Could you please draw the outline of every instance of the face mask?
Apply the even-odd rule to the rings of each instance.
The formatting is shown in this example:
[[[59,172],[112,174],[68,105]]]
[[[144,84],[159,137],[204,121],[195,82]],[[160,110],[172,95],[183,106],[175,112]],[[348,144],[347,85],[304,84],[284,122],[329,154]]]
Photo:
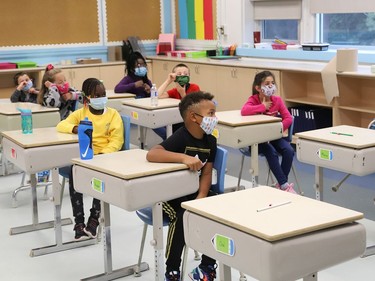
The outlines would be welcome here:
[[[176,76],[175,82],[179,83],[181,87],[182,86],[183,87],[185,85],[189,83],[190,79],[190,77],[186,75],[182,75],[180,76]]]
[[[200,125],[200,126],[207,135],[211,135],[215,128],[218,122],[218,118],[216,117],[212,117],[204,116]]]
[[[261,86],[262,91],[265,96],[270,97],[275,93],[277,89],[275,85],[276,84],[271,84],[267,86]]]
[[[142,66],[143,67],[139,67],[135,68],[135,75],[140,77],[144,77],[147,73],[147,68]]]
[[[24,91],[26,91],[30,90],[31,87],[32,89],[33,83],[30,79],[28,82],[27,80],[27,83],[23,88]]]
[[[105,107],[108,101],[108,97],[101,97],[99,98],[91,98],[89,104],[93,109],[98,110],[103,110]]]
[[[69,87],[70,87],[68,82],[66,82],[62,85],[56,85],[57,88],[60,93],[61,94],[65,94],[69,92]]]

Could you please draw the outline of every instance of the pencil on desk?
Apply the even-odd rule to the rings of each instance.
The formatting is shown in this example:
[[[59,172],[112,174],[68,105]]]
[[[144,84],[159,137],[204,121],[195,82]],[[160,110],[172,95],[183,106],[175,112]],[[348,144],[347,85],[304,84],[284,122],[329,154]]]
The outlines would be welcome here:
[[[267,210],[278,207],[289,204],[292,202],[290,201],[285,201],[287,202],[283,202],[276,204],[270,204],[266,207],[258,209],[257,208],[257,212],[261,212]]]

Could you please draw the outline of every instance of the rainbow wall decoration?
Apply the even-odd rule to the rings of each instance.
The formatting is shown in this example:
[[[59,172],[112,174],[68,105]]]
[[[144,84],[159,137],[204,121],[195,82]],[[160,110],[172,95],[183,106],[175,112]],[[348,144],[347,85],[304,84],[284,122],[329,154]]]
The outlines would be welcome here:
[[[216,0],[178,0],[177,11],[178,18],[177,23],[179,27],[179,38],[184,39],[211,40],[215,39],[215,16],[214,9],[215,11]]]

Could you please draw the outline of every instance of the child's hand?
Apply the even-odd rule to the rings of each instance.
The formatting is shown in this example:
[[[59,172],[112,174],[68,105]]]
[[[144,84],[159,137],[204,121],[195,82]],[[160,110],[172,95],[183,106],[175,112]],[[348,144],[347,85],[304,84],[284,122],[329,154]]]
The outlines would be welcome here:
[[[270,110],[269,109],[272,105],[272,101],[269,100],[268,102],[264,96],[262,103],[266,108],[266,110]]]
[[[29,93],[33,94],[37,94],[40,92],[34,88],[30,88]]]
[[[19,91],[21,91],[24,87],[25,85],[26,87],[27,82],[26,81],[22,81],[17,87],[16,89]]]
[[[188,166],[190,170],[197,171],[201,170],[201,169],[204,165],[199,158],[186,155],[185,156],[183,159],[182,163],[187,165]]]
[[[168,76],[169,83],[174,82],[176,79],[176,75],[177,77],[176,73],[170,73]]]
[[[143,87],[144,82],[141,80],[135,82],[135,86],[136,88]]]
[[[176,81],[175,85],[176,83],[176,88],[182,99],[186,94],[186,85],[182,86],[178,83]]]
[[[48,88],[50,88],[53,83],[49,82],[51,81],[47,81],[43,84]]]
[[[146,83],[144,83],[144,88],[145,92],[149,94],[151,90],[151,87]]]
[[[67,92],[69,93],[62,94],[62,97],[65,101],[73,99],[72,98],[72,93],[71,92]]]

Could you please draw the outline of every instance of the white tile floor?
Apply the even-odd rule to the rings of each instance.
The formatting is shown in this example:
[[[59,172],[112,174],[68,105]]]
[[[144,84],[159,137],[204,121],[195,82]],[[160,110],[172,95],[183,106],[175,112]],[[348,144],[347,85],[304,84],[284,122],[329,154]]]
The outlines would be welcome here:
[[[51,229],[10,236],[8,232],[11,227],[18,226],[31,223],[31,212],[30,191],[25,191],[18,194],[18,208],[12,208],[11,199],[11,192],[20,182],[21,176],[17,174],[0,178],[0,217],[1,221],[0,234],[0,280],[14,281],[25,280],[31,281],[76,280],[102,273],[104,269],[103,254],[103,248],[101,244],[33,258],[29,256],[30,249],[54,244],[54,231]],[[116,207],[111,207],[113,262],[114,270],[137,261],[140,239],[143,225],[135,214],[127,212]],[[341,281],[374,280],[375,272],[375,256],[364,258],[358,258],[319,272],[319,281]],[[135,280],[150,281],[154,279],[153,248],[146,243],[144,259],[150,266],[150,270],[145,272],[138,278],[130,276],[118,280]],[[43,189],[38,189],[40,222],[53,219],[53,205],[51,201],[42,199]],[[367,220],[362,220],[368,231],[368,244],[375,244],[375,222]],[[62,217],[71,217],[71,209],[67,189],[63,200]],[[73,236],[72,226],[63,226],[63,241],[70,241]],[[188,270],[199,264],[193,258],[193,254],[189,253]],[[237,180],[229,176],[226,179],[226,186],[234,186]],[[238,271],[232,270],[233,280],[239,280]],[[85,198],[86,210],[88,210],[91,202],[91,198]],[[151,240],[151,228],[149,228],[147,240]],[[247,280],[252,281],[253,279],[248,276]]]

